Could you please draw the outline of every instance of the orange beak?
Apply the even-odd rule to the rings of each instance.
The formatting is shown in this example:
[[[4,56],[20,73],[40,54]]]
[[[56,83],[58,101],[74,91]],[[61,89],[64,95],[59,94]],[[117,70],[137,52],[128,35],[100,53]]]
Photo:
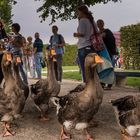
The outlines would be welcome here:
[[[12,57],[10,53],[7,53],[6,55],[7,61],[12,61]]]
[[[17,63],[21,63],[21,58],[20,57],[16,57],[16,61]]]
[[[51,49],[51,54],[52,56],[56,55],[56,53],[54,49]]]
[[[98,63],[103,63],[104,62],[102,58],[98,55],[96,55],[95,58],[95,62]]]

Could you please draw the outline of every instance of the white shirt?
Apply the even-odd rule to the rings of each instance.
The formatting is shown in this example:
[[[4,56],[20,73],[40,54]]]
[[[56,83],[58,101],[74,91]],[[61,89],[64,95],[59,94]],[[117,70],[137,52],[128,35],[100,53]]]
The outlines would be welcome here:
[[[84,47],[92,45],[90,39],[90,38],[93,33],[93,27],[91,23],[88,18],[81,18],[79,21],[79,25],[77,30],[79,34],[80,33],[84,35],[83,37],[79,37],[78,40],[78,44],[77,42],[78,48],[79,49],[84,48]]]

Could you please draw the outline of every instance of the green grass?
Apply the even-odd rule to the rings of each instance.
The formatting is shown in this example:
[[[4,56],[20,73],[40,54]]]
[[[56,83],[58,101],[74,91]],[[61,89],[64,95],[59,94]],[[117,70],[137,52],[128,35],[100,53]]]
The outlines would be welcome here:
[[[140,87],[140,77],[128,77],[126,83],[126,85],[136,87]]]
[[[63,72],[63,79],[71,79],[81,81],[82,80],[81,75],[79,72],[80,71],[76,71],[74,72]],[[136,87],[140,87],[140,78],[138,77],[127,77],[126,85]],[[77,66],[63,66],[63,71],[68,70],[79,70],[79,67]],[[139,71],[137,70],[122,70],[125,71]],[[46,71],[46,67],[45,69],[42,70],[45,71]],[[46,76],[46,74],[43,74],[43,76]]]
[[[63,73],[63,79],[71,79],[81,81],[82,80],[81,75],[79,72],[65,72],[67,73]]]
[[[80,81],[82,80],[81,75],[78,71],[76,72],[64,72],[63,75],[63,79],[70,79]],[[140,78],[138,77],[128,77],[126,83],[127,86],[138,87],[140,87]],[[46,76],[46,74],[43,74],[43,76]]]
[[[82,80],[81,75],[78,71],[76,72],[63,72],[63,79],[71,79],[75,80],[80,81]],[[46,76],[45,72],[44,74],[43,72],[42,76]]]
[[[63,70],[79,70],[79,67],[77,66],[63,66]],[[43,71],[46,71],[47,68],[44,68]]]

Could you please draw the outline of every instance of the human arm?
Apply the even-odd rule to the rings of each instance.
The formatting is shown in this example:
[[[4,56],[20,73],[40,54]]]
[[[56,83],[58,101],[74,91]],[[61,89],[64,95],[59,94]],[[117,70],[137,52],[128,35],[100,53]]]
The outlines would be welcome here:
[[[86,26],[87,28],[86,20],[85,19],[81,19],[79,22],[78,31],[73,34],[74,37],[79,37],[77,38],[81,37],[84,37],[86,33]]]
[[[36,40],[33,44],[33,53],[35,54],[37,51]]]

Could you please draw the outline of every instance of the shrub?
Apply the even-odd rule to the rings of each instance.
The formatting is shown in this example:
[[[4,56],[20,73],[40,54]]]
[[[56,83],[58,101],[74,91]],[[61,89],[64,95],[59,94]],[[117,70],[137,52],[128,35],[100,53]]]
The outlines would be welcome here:
[[[77,64],[76,61],[77,53],[77,49],[76,45],[66,45],[65,48],[65,52],[63,58],[63,65],[66,66],[73,66]]]
[[[123,62],[125,70],[126,69],[140,69],[140,57],[138,45],[140,40],[140,24],[135,24],[137,25],[130,25],[123,27],[120,29],[121,35],[121,47],[123,58]]]

